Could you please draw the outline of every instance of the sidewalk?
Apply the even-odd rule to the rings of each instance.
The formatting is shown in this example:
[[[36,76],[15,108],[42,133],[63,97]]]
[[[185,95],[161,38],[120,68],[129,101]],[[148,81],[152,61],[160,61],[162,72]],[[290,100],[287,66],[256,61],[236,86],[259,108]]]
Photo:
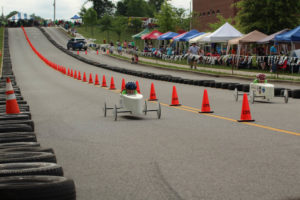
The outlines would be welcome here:
[[[225,69],[220,69],[201,66],[199,66],[196,68],[200,71],[206,71],[217,72],[226,74],[231,75],[252,76],[255,76],[259,73],[257,72],[250,72],[238,70],[233,70],[233,74],[231,68]],[[188,65],[174,63],[170,62],[166,62],[161,60],[156,60],[143,57],[139,57],[139,61],[141,61],[149,63],[157,64],[161,65],[177,67],[186,69],[190,69],[190,66]],[[279,77],[283,79],[287,79],[296,80],[300,81],[300,75],[299,77],[295,76],[285,75],[279,74]],[[276,77],[277,74],[265,73],[267,77],[272,78]],[[131,55],[124,52],[122,52],[122,56],[126,57],[130,59],[131,59],[132,56]],[[117,55],[119,54],[115,53],[113,54]]]

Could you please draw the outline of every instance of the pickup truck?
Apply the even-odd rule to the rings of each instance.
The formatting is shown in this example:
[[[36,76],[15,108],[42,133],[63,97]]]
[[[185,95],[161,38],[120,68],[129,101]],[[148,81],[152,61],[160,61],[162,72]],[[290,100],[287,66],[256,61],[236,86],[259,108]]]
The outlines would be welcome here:
[[[67,46],[68,51],[70,49],[76,50],[76,49],[80,50],[82,49],[87,50],[87,45],[85,39],[81,38],[72,38],[72,39],[68,41]]]

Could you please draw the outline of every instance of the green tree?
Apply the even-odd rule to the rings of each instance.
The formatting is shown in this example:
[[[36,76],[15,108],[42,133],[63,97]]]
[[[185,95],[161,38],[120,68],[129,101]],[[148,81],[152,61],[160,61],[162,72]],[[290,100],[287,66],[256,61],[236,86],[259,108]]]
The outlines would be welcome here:
[[[83,17],[83,21],[85,24],[85,25],[90,27],[91,29],[91,35],[94,36],[94,27],[97,23],[97,15],[96,11],[93,8],[89,8],[86,12]]]
[[[113,19],[112,24],[112,31],[113,31],[118,35],[118,39],[120,40],[122,32],[124,32],[127,26],[127,21],[128,21],[127,17],[119,16],[117,16]]]
[[[160,11],[161,7],[162,3],[163,5],[164,0],[149,0],[148,3],[151,7],[153,7],[155,12],[158,13]]]
[[[109,43],[109,31],[112,30],[112,17],[110,15],[106,14],[99,20],[99,22],[101,31],[106,31],[107,33],[107,40]]]
[[[126,6],[125,1],[118,1],[116,6],[116,10],[115,14],[121,16],[127,16],[127,4]]]
[[[155,17],[158,21],[159,29],[161,32],[174,31],[175,31],[176,19],[176,13],[175,13],[173,8],[169,3],[165,2],[166,3],[162,4],[161,9],[159,13],[155,15]]]
[[[289,28],[291,29],[299,25],[300,21],[299,13],[300,13],[300,0],[259,0],[261,1],[253,0],[242,0],[233,5],[237,7],[238,11],[237,15],[235,19],[239,28],[243,31],[247,33],[256,30],[269,34],[276,32],[285,28]]]
[[[13,11],[9,13],[6,17],[6,19],[7,19],[13,16],[19,12],[17,11]]]
[[[136,33],[140,31],[142,27],[142,23],[141,19],[137,18],[132,18],[134,19],[129,20],[129,24],[128,27],[133,30],[134,33]]]
[[[189,15],[186,15],[186,10],[182,8],[173,8],[173,9],[175,13],[175,31],[182,30],[189,30],[190,24],[190,19],[191,19]]]
[[[114,5],[112,2],[113,1],[107,0],[88,0],[93,3],[93,7],[94,9],[97,13],[97,15],[98,19],[99,19],[105,15],[106,14],[111,15],[113,13]]]
[[[80,11],[78,13],[80,17],[83,17],[87,11],[87,10],[84,6],[84,4],[80,9]]]
[[[227,22],[230,24],[232,24],[233,20],[233,19],[229,17],[230,18],[224,18],[221,14],[217,14],[217,16],[216,16],[218,21],[217,22],[208,24],[208,25],[210,29],[209,31],[213,32],[214,31],[218,29],[220,27]]]
[[[122,0],[118,2],[116,8],[116,15],[121,15],[131,17],[152,17],[154,16],[154,12],[150,5],[144,0]]]

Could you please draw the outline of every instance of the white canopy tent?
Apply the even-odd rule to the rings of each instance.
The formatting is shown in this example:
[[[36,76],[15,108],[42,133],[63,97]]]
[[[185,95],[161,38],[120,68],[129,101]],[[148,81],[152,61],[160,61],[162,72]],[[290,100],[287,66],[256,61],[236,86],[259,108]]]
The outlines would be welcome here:
[[[205,37],[201,40],[201,42],[214,43],[226,43],[230,40],[236,38],[241,37],[244,35],[241,33],[231,25],[227,22],[215,31],[209,35]]]

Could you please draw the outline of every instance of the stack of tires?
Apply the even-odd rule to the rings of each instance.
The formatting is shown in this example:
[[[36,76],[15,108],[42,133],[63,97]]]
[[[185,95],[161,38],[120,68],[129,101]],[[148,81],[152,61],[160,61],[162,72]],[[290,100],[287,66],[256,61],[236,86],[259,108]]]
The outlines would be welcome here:
[[[75,200],[76,196],[75,185],[73,180],[63,177],[63,170],[61,166],[56,163],[56,158],[53,149],[42,147],[37,141],[36,135],[34,132],[34,123],[31,119],[31,115],[29,106],[22,96],[20,89],[17,85],[13,72],[8,43],[8,31],[6,28],[4,39],[4,48],[3,57],[2,76],[0,80],[0,199],[7,200]],[[20,110],[21,114],[6,114],[6,96],[5,92],[7,76],[11,79],[12,84]]]

